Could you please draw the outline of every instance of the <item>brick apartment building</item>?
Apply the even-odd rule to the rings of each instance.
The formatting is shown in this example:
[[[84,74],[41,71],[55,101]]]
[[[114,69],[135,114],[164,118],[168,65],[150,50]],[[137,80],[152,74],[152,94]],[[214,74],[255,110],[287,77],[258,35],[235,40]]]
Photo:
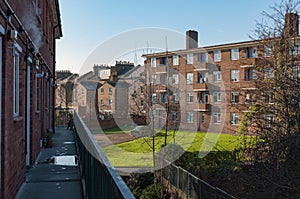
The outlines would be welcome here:
[[[37,0],[5,0],[0,2],[0,75],[0,93],[1,106],[0,109],[1,114],[0,135],[0,198],[13,198],[21,185],[25,181],[26,167],[33,164],[43,144],[44,132],[49,129],[53,129],[54,122],[53,117],[54,103],[55,67],[55,40],[60,38],[62,35],[59,6],[58,0],[43,1]]]
[[[269,55],[270,51],[261,41],[249,41],[209,46],[198,48],[198,32],[191,30],[186,32],[186,49],[181,50],[143,55],[145,58],[147,92],[151,99],[152,112],[149,117],[153,117],[156,127],[165,128],[167,124],[169,129],[174,128],[215,132],[234,133],[237,129],[241,120],[243,113],[248,110],[248,103],[253,97],[253,93],[256,89],[255,79],[257,79],[258,73],[255,66],[260,64],[260,61]],[[286,14],[286,29],[291,30],[289,33],[291,37],[299,37],[299,24],[298,15],[293,13]],[[266,114],[265,120],[274,120],[274,116]],[[266,75],[269,71],[266,65],[265,71]],[[266,103],[272,103],[270,100]]]

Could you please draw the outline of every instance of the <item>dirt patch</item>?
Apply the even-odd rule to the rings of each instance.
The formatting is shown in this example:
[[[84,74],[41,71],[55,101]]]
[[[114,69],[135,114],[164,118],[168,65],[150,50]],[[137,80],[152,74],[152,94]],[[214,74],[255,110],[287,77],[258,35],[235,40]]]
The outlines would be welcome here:
[[[104,147],[116,144],[127,142],[135,139],[135,138],[126,133],[115,133],[113,134],[94,134],[94,137],[98,144],[102,147]]]

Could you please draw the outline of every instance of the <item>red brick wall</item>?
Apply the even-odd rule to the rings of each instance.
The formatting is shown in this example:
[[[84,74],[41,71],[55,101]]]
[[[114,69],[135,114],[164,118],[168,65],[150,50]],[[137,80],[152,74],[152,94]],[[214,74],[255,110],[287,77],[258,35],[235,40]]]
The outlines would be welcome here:
[[[20,89],[19,93],[20,101],[20,112],[18,117],[13,117],[13,43],[6,40],[6,37],[3,37],[3,55],[2,72],[3,76],[2,81],[2,116],[2,158],[1,189],[0,198],[13,198],[21,185],[24,181],[26,173],[26,107],[26,71],[28,64],[26,61],[26,49],[32,48],[32,45],[26,43],[27,38],[25,33],[20,31],[20,26],[14,16],[11,16],[11,23],[6,24],[4,17],[0,16],[0,25],[8,30],[16,29],[18,32],[17,44],[23,49],[20,53]],[[45,132],[48,128],[52,128],[53,104],[53,88],[46,90],[49,84],[49,79],[44,77],[44,91],[42,94],[44,97],[44,102],[41,106],[40,110],[36,112],[36,97],[35,74],[43,71],[52,73],[54,76],[54,56],[53,29],[53,24],[51,20],[49,8],[47,1],[39,1],[39,5],[40,15],[37,17],[31,0],[12,0],[8,1],[14,12],[23,25],[25,29],[36,46],[37,39],[33,31],[27,28],[24,15],[29,15],[33,21],[36,21],[36,27],[40,32],[40,37],[41,45],[38,49],[42,58],[39,58],[40,62],[44,62],[43,66],[40,65],[39,71],[32,63],[30,74],[30,135],[30,163],[33,164],[41,149],[40,144],[41,132]],[[2,0],[0,3],[0,9],[3,13],[7,13],[8,8]],[[50,108],[48,104],[47,92],[50,92]],[[29,56],[34,61],[34,54],[30,51]],[[41,114],[44,113],[43,126],[42,128]],[[41,80],[39,87],[42,86]]]

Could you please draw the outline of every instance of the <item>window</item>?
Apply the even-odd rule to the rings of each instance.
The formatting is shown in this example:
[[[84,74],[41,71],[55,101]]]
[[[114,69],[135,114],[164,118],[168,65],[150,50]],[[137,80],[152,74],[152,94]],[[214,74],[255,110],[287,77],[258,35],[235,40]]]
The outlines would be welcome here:
[[[245,103],[247,103],[251,102],[251,97],[250,93],[246,93],[245,98]]]
[[[167,76],[167,75],[168,74],[164,73],[160,75],[160,83],[164,85],[168,84],[167,83],[167,79],[168,81]]]
[[[178,84],[179,83],[179,79],[178,76],[179,78],[178,74],[172,74],[172,84]]]
[[[202,123],[205,123],[205,115],[203,111],[202,114],[201,119]]]
[[[258,47],[250,47],[248,48],[247,49],[247,56],[245,57],[250,58],[257,58],[258,57],[257,48]]]
[[[204,53],[200,53],[199,56],[199,62],[208,62],[208,53],[206,52],[202,52]]]
[[[157,99],[157,95],[158,94],[154,93],[152,95],[152,103],[156,103]]]
[[[168,101],[168,97],[167,93],[161,93],[160,96],[160,103],[166,103]]]
[[[193,84],[193,73],[186,73],[186,83],[189,84]]]
[[[156,75],[151,75],[150,79],[150,83],[153,84],[157,83],[156,82]]]
[[[104,106],[104,100],[102,98],[100,101],[100,105],[103,106]]]
[[[20,116],[19,115],[19,107],[20,103],[19,94],[20,90],[19,89],[20,87],[19,82],[19,76],[20,58],[18,53],[16,51],[14,54],[14,65],[13,82],[13,113],[14,117]],[[38,100],[40,99],[35,99]]]
[[[140,106],[144,106],[145,105],[144,100],[140,100]]]
[[[275,117],[274,116],[273,114],[267,114],[264,116],[265,126],[265,127],[269,127],[273,126]]]
[[[164,66],[167,66],[168,65],[168,61],[166,57],[162,57],[164,58],[160,58],[160,64]]]
[[[300,67],[298,66],[292,66],[292,77],[296,79],[298,79],[296,78],[300,79]]]
[[[208,73],[207,72],[203,73],[204,72],[200,72],[199,71],[198,76],[197,82],[200,83],[207,83],[208,81]]]
[[[179,98],[177,93],[173,93],[173,102],[179,102]]]
[[[221,114],[222,113],[216,112],[214,113],[213,114],[213,123],[216,124],[221,123]]]
[[[232,92],[231,95],[231,99],[230,97],[231,103],[239,103],[239,93],[236,92]]]
[[[173,111],[172,114],[172,121],[178,121],[179,120],[178,113],[177,111]]]
[[[231,70],[231,82],[239,82],[239,70]]]
[[[108,105],[111,106],[112,104],[112,99],[108,99]]]
[[[173,62],[174,67],[175,65],[179,65],[179,56],[178,55],[174,55],[172,58]]]
[[[203,104],[207,104],[208,102],[208,95],[209,97],[208,93],[205,93],[202,92],[198,93],[198,103]]]
[[[221,71],[214,71],[213,74],[213,82],[220,82],[221,80]]]
[[[100,88],[100,94],[103,95],[104,93],[104,88]]]
[[[186,63],[189,64],[193,64],[193,55],[194,54],[190,53],[186,55]]]
[[[150,63],[151,61],[151,67],[156,67],[156,58],[151,58]]]
[[[254,69],[246,69],[245,72],[245,81],[249,81],[257,79],[257,77],[258,71]]]
[[[295,43],[295,44],[291,46],[290,51],[290,55],[295,55],[299,54],[300,50],[300,43]]]
[[[214,57],[214,61],[221,61],[221,50],[217,50],[213,52]]]
[[[186,98],[187,96],[186,101],[190,103],[193,102],[194,96],[194,94],[192,93],[187,93],[187,94]]]
[[[264,78],[267,79],[274,78],[274,70],[271,68],[265,68],[264,71]]]
[[[264,98],[264,102],[269,104],[273,104],[274,102],[274,94],[268,93],[263,93]]]
[[[238,60],[239,58],[239,48],[235,48],[231,49],[231,60]]]
[[[221,101],[221,93],[219,92],[213,92],[213,102],[216,103],[220,103]]]
[[[112,88],[108,88],[108,93],[111,95],[113,91],[112,92]]]
[[[264,46],[264,56],[267,57],[272,55],[273,53],[272,47],[270,46]]]
[[[238,125],[239,123],[239,117],[237,113],[230,113],[230,124],[233,125]]]
[[[187,123],[193,123],[194,119],[193,116],[194,116],[193,112],[187,112],[186,115],[186,119]]]

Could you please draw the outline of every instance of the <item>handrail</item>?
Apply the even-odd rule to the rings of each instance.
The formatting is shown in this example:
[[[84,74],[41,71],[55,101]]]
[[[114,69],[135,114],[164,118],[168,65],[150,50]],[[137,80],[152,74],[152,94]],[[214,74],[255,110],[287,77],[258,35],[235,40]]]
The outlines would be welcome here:
[[[85,182],[85,196],[90,199],[96,198],[129,199],[133,199],[135,198],[123,180],[115,169],[111,164],[99,145],[95,140],[91,132],[78,114],[79,113],[74,112],[74,122],[76,131],[79,138],[78,142],[79,146],[80,166],[81,164],[83,178]]]

